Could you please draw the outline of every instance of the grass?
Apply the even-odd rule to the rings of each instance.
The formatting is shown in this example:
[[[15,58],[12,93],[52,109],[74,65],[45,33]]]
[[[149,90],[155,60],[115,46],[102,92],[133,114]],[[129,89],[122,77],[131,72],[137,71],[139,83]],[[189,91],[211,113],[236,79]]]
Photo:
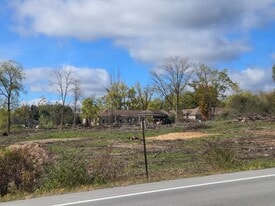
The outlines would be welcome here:
[[[211,136],[186,140],[151,140],[147,141],[148,161],[150,181],[156,181],[212,174],[245,170],[275,167],[274,151],[275,137],[275,122],[251,122],[211,121],[205,125],[193,128],[188,125],[181,125],[152,129],[146,129],[146,137],[155,136],[172,132],[197,131],[212,134]],[[142,135],[140,130],[126,129],[109,129],[104,130],[90,129],[86,130],[77,130],[32,132],[28,131],[0,138],[0,144],[5,147],[19,142],[49,140],[53,140],[41,143],[51,154],[56,161],[48,167],[54,169],[54,165],[59,164],[68,169],[71,165],[67,162],[81,162],[79,171],[86,179],[82,164],[85,164],[86,168],[91,176],[89,185],[83,186],[83,184],[74,186],[70,185],[63,185],[52,187],[51,182],[47,181],[47,187],[39,187],[32,195],[36,196],[43,194],[65,192],[71,190],[77,190],[125,185],[146,182],[144,171],[144,163]],[[58,178],[65,178],[70,179],[64,173],[61,177],[59,172],[64,170],[56,167],[51,173],[45,174],[44,182],[52,176]],[[19,193],[21,192],[1,198],[0,201],[21,197],[26,197],[26,193]],[[58,181],[54,183],[58,185]]]

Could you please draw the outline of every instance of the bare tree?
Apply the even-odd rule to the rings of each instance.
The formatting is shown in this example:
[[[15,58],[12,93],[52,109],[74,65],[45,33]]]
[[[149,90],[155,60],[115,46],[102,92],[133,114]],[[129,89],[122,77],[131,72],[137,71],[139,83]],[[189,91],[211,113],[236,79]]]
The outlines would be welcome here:
[[[63,67],[63,68],[56,70],[52,73],[54,79],[50,83],[58,93],[60,95],[62,107],[61,112],[61,118],[60,127],[61,131],[63,129],[64,121],[64,110],[67,96],[70,94],[71,94],[75,80],[73,77],[73,73],[72,70],[68,69],[67,69]]]
[[[188,58],[175,57],[170,57],[164,60],[158,67],[156,71],[151,72],[155,90],[160,94],[167,100],[170,105],[171,109],[175,110],[176,116],[176,123],[178,120],[180,100],[180,96],[188,84],[191,77],[193,73],[192,65]]]
[[[72,87],[73,104],[73,109],[74,113],[73,122],[72,128],[75,128],[76,124],[77,111],[77,107],[78,101],[79,101],[82,94],[81,88],[80,85],[80,81],[78,80],[74,80]]]
[[[9,60],[11,61],[5,61],[0,63],[0,95],[5,97],[5,103],[7,106],[7,133],[10,133],[11,127],[11,110],[12,100],[15,96],[15,99],[23,89],[23,85],[22,82],[24,78],[23,68],[19,63]]]
[[[141,87],[140,83],[137,83],[136,86],[137,94],[137,98],[138,100],[142,110],[147,110],[153,94],[153,89],[149,86],[147,86],[143,88]]]

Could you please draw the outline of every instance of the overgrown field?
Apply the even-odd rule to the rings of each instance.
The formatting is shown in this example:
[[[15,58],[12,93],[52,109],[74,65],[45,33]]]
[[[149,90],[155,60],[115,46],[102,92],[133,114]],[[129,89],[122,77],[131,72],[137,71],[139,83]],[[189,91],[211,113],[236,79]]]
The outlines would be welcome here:
[[[60,193],[69,191],[84,190],[125,185],[146,182],[142,136],[141,129],[137,128],[95,129],[86,129],[59,131],[18,131],[9,136],[0,137],[1,150],[0,155],[0,183],[1,201],[27,197]],[[259,121],[244,122],[228,121],[212,121],[204,123],[188,123],[166,127],[146,129],[146,137],[149,173],[149,181],[156,181],[244,170],[266,168],[275,166],[275,122]],[[158,138],[151,138],[159,135],[163,135]],[[177,133],[173,136],[169,133]],[[162,134],[170,134],[166,136]]]

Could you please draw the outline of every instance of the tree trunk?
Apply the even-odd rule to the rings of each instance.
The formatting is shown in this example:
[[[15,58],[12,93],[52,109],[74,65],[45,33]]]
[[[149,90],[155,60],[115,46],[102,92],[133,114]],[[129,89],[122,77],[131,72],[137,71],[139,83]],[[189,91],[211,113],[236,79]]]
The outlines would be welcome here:
[[[176,119],[175,120],[177,124],[179,121],[179,93],[177,93],[176,96]]]
[[[73,122],[72,129],[75,129],[76,127],[76,112],[77,108],[76,110],[76,104],[74,107],[74,111]]]
[[[61,114],[61,119],[60,126],[60,130],[63,130],[64,118],[64,104],[62,105]]]
[[[11,100],[10,102],[11,98],[9,95],[8,100],[8,104],[7,102],[8,110],[8,116],[7,120],[8,118],[7,123],[7,133],[10,134],[11,130],[11,107],[10,109],[11,105]]]

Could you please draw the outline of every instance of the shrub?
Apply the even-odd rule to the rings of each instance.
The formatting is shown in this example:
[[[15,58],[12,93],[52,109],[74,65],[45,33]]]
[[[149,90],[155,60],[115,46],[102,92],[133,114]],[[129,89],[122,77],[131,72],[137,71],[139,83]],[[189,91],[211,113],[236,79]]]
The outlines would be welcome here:
[[[15,152],[7,149],[3,151],[2,150],[0,157],[0,177],[1,175],[0,182],[0,190],[1,196],[8,194],[9,190],[9,185],[13,184],[15,185],[17,190],[32,191],[35,185],[25,184],[24,180],[25,180],[23,176],[28,173],[29,174],[34,173],[34,171],[30,164],[24,158],[19,152]],[[33,182],[34,180],[30,181]],[[25,187],[28,186],[27,188]]]
[[[11,192],[9,186],[14,185],[14,188],[21,191],[32,192],[36,188],[38,180],[43,172],[44,165],[46,164],[49,159],[48,155],[47,155],[45,150],[36,144],[27,144],[21,145],[12,146],[6,149],[0,151],[0,191],[1,197]]]
[[[94,160],[90,165],[84,162],[76,160],[73,158],[67,158],[59,163],[53,166],[49,166],[47,170],[41,183],[41,189],[49,190],[53,189],[72,188],[83,185],[92,184],[92,183],[99,184],[104,184],[118,180],[120,174],[121,174],[124,167],[123,164],[116,160],[114,158],[111,153],[111,149],[106,149],[106,151],[98,157],[94,159]]]
[[[239,162],[236,156],[236,153],[233,147],[232,148],[232,143],[228,141],[223,141],[217,140],[213,142],[211,141],[206,141],[205,146],[205,150],[203,154],[203,159],[214,169],[228,169],[235,168],[238,164],[239,166]]]
[[[8,185],[10,181],[12,175],[11,172],[11,166],[12,164],[10,160],[13,159],[13,154],[8,150],[2,150],[0,153],[0,193],[2,197],[8,193]]]
[[[54,189],[67,188],[71,188],[82,185],[89,184],[92,182],[92,179],[88,172],[88,171],[84,163],[73,160],[67,160],[63,162],[61,162],[53,167],[49,167],[45,176],[41,182],[41,188],[46,189]]]
[[[28,143],[24,144],[18,145],[13,145],[9,147],[10,150],[16,153],[18,153],[24,158],[26,162],[32,166],[36,173],[40,173],[39,174],[43,172],[46,165],[52,161],[52,158],[45,149],[38,144],[36,143]]]
[[[98,157],[90,167],[89,171],[94,180],[95,184],[105,184],[109,182],[113,182],[117,181],[125,168],[124,164],[115,159],[110,148],[107,148],[103,154]]]

